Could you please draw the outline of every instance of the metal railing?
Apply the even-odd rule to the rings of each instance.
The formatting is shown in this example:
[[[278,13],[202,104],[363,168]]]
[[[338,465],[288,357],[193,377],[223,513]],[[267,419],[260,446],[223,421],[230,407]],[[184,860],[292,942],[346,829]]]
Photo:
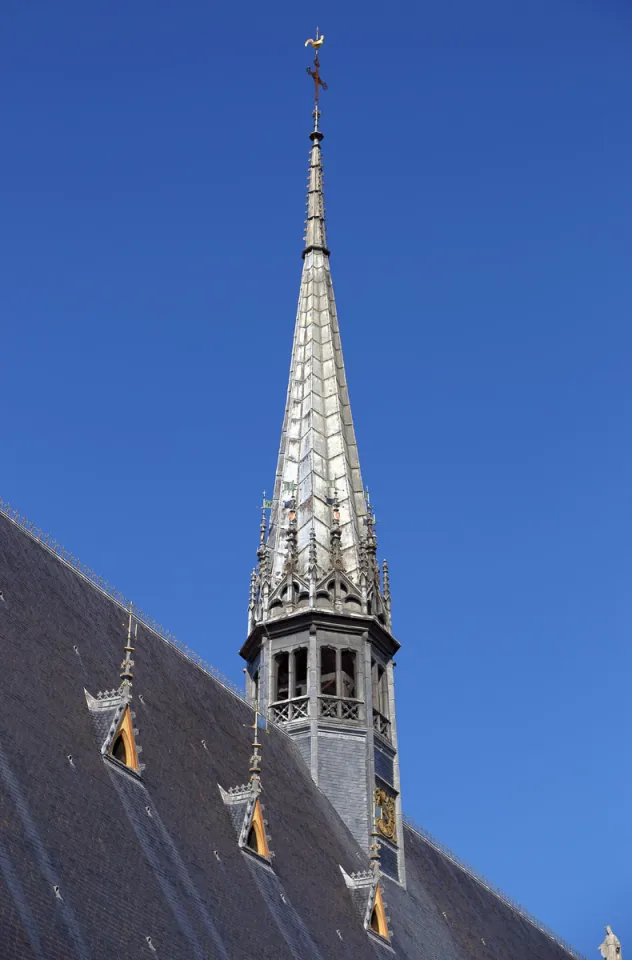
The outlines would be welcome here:
[[[74,571],[81,577],[125,610],[129,611],[131,601],[102,577],[84,564],[62,545],[28,520],[9,504],[0,497],[0,512]],[[175,648],[184,656],[242,700],[248,702],[244,690],[230,680],[198,654],[187,646],[161,625],[152,617],[133,604],[133,615],[138,622]]]
[[[478,883],[497,897],[545,935],[577,960],[588,960],[585,956],[543,923],[527,911],[524,907],[493,884],[445,845],[424,828],[420,826],[404,813],[403,820],[408,827],[442,854],[462,869]]]
[[[304,696],[282,701],[276,701],[270,705],[270,716],[273,721],[279,723],[285,723],[300,719],[307,719],[309,715],[309,698]]]

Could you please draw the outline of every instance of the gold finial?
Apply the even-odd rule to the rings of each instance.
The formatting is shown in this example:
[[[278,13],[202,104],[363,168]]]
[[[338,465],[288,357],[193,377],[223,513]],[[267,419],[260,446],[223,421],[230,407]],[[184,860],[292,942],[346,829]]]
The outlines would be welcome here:
[[[320,88],[327,90],[327,84],[321,79],[319,70],[320,66],[319,57],[319,51],[324,41],[324,35],[319,35],[319,31],[317,26],[316,39],[309,39],[305,41],[305,48],[309,45],[313,47],[315,52],[314,65],[314,71],[308,66],[307,73],[311,76],[314,81],[315,91],[315,112],[317,121],[319,96]]]
[[[305,47],[311,45],[315,50],[317,55],[319,47],[323,45],[324,39],[324,35],[319,36],[319,29],[317,26],[316,31],[316,39],[309,39],[305,41]]]

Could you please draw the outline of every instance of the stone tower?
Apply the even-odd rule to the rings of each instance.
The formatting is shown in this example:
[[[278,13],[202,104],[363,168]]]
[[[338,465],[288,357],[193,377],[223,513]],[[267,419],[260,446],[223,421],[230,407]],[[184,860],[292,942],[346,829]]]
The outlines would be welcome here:
[[[403,840],[395,716],[393,657],[400,646],[391,633],[391,600],[387,566],[378,565],[374,515],[363,486],[347,388],[326,236],[318,101],[313,112],[303,264],[288,389],[273,500],[263,505],[257,565],[251,578],[247,639],[240,653],[247,662],[249,696],[258,703],[260,711],[282,727],[296,743],[315,780],[362,846],[368,850],[376,816],[383,871],[404,882]]]

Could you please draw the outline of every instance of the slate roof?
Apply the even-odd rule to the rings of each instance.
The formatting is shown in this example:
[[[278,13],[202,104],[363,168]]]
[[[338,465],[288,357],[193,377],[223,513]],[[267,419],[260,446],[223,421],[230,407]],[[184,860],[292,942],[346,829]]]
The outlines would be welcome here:
[[[142,623],[136,645],[133,704],[145,768],[141,782],[101,758],[97,747],[83,688],[93,694],[117,684],[123,643],[123,608],[0,512],[0,644],[0,955],[3,960],[124,960],[128,958],[258,960],[340,960],[396,957],[430,960],[564,960],[570,954],[419,834],[406,828],[407,890],[384,878],[383,889],[393,934],[392,949],[375,941],[363,929],[339,865],[349,873],[367,868],[365,857],[332,807],[314,784],[293,743],[276,727],[264,739],[262,772],[263,798],[274,857],[273,869],[238,848],[229,815],[217,788],[236,786],[246,779],[250,750],[252,713],[245,702]]]

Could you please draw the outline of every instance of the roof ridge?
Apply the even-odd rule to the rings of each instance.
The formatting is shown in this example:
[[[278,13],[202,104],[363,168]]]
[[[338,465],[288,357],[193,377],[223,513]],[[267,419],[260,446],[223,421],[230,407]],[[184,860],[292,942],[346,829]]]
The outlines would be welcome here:
[[[464,860],[444,843],[436,838],[427,830],[419,825],[407,815],[403,813],[403,821],[409,829],[447,858],[516,912],[523,918],[569,953],[576,960],[587,960],[584,954],[579,953],[575,948],[527,910],[517,901],[508,895],[500,888],[491,882],[481,873]]]
[[[64,547],[30,521],[17,510],[0,497],[0,513],[82,578],[128,613],[131,601],[107,581],[82,562]],[[212,665],[161,625],[156,620],[134,604],[134,618],[147,629],[172,646],[181,654],[240,699],[249,705],[245,692]]]

